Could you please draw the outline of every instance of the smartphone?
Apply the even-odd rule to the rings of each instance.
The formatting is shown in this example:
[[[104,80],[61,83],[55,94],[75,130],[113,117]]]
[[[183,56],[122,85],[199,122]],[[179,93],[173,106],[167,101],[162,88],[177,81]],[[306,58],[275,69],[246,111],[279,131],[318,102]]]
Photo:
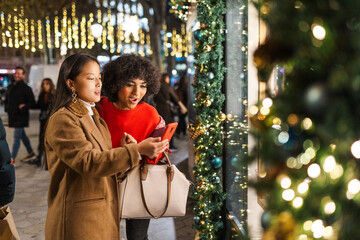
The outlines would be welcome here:
[[[162,135],[161,140],[165,140],[166,138],[170,143],[170,140],[175,132],[176,129],[178,124],[177,122],[172,122],[174,123],[169,123],[166,127],[166,128]]]

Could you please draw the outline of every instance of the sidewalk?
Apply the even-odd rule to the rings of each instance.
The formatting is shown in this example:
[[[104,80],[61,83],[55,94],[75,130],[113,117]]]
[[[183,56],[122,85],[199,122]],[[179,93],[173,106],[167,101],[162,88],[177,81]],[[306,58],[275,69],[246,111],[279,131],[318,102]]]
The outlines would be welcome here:
[[[26,150],[22,143],[16,161],[16,189],[14,201],[9,204],[21,240],[41,240],[45,239],[44,232],[47,208],[47,194],[49,181],[50,177],[48,171],[29,164],[23,163],[19,160],[22,156],[26,155]],[[149,230],[149,240],[190,240],[194,239],[195,231],[192,227],[193,217],[192,208],[193,210],[193,202],[189,197],[187,209],[187,215],[183,217],[171,218],[151,219]],[[175,139],[175,143],[178,148],[178,151],[170,155],[170,159],[173,164],[177,165],[180,170],[185,173],[187,170],[187,162],[188,152],[186,139]],[[30,139],[34,151],[37,152],[38,144],[39,123],[38,118],[39,110],[31,110],[30,123],[30,127],[24,129]],[[3,106],[0,106],[0,116],[4,123],[7,135],[7,140],[11,151],[13,141],[13,129],[7,127],[7,117],[3,110]],[[126,240],[125,233],[125,226],[122,220],[121,227],[121,239]]]

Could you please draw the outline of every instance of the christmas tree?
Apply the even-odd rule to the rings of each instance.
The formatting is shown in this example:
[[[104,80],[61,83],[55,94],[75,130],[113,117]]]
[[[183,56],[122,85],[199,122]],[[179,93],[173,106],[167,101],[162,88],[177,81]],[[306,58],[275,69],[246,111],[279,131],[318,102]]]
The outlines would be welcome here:
[[[265,230],[263,239],[342,239],[346,240],[359,239],[360,201],[359,161],[360,155],[360,72],[360,2],[347,0],[298,0],[294,1],[282,0],[263,0],[256,3],[262,19],[267,25],[269,34],[264,44],[255,51],[254,60],[259,72],[259,79],[266,82],[273,68],[277,65],[284,69],[285,83],[283,91],[273,98],[270,93],[258,106],[250,109],[251,120],[260,143],[257,150],[266,170],[266,175],[255,184],[259,194],[266,197],[266,209],[262,219]]]

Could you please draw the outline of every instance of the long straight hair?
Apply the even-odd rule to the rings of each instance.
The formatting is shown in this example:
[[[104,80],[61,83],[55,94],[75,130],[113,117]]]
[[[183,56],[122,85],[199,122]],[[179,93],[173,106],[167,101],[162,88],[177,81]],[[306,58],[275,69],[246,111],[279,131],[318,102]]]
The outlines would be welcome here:
[[[75,54],[66,58],[62,64],[60,68],[56,89],[56,93],[52,105],[52,109],[50,115],[54,113],[59,109],[65,106],[72,101],[72,92],[66,83],[68,78],[73,81],[76,81],[77,76],[81,73],[85,64],[89,62],[93,61],[99,64],[96,58],[88,55],[82,54]]]
[[[48,92],[52,95],[55,95],[55,86],[51,78],[44,78],[41,83],[40,92],[40,94],[45,92],[44,89],[43,84],[44,86],[44,82],[47,82],[50,86],[50,92]]]

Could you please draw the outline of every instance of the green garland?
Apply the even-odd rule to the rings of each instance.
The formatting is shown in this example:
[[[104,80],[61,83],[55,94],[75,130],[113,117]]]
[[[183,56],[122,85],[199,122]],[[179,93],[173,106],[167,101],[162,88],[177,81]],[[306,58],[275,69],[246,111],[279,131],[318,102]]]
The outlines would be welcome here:
[[[196,186],[193,196],[196,201],[194,209],[194,228],[198,231],[196,239],[219,239],[220,230],[223,228],[223,222],[221,216],[221,210],[225,197],[222,186],[220,170],[222,165],[223,141],[223,114],[221,111],[225,98],[221,90],[224,77],[225,69],[223,59],[223,43],[225,39],[225,25],[223,19],[225,8],[223,1],[216,1],[205,0],[197,2],[197,18],[200,23],[200,28],[193,33],[196,40],[195,59],[196,74],[193,85],[196,98],[194,103],[194,107],[197,114],[197,122],[190,126],[195,147],[195,162],[194,171]]]
[[[258,68],[260,80],[266,82],[275,64],[283,64],[286,78],[285,87],[281,93],[272,99],[273,103],[268,99],[258,107],[263,111],[252,111],[252,121],[258,132],[261,139],[260,156],[266,166],[267,174],[257,185],[258,191],[267,194],[267,209],[261,220],[266,230],[263,239],[358,239],[360,235],[359,223],[360,219],[360,160],[360,130],[359,126],[360,112],[360,44],[360,20],[359,16],[360,2],[351,0],[333,1],[310,1],[266,0],[260,1],[259,8],[263,20],[267,23],[270,33],[265,43],[256,50],[254,58]]]

